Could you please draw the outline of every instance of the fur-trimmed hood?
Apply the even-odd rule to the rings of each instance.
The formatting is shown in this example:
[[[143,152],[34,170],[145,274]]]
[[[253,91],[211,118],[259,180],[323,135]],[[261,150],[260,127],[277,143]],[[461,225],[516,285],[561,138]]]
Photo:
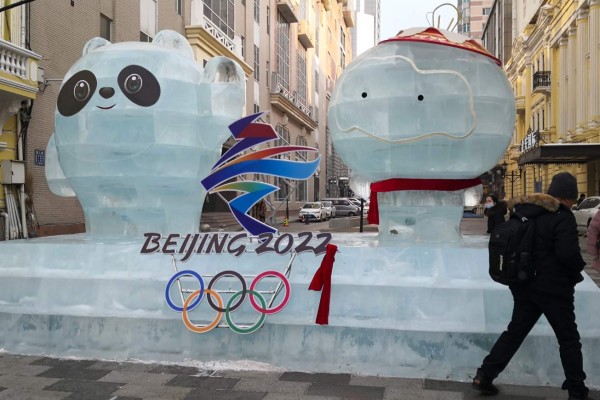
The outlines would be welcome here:
[[[547,194],[539,193],[534,194],[525,196],[520,196],[513,198],[508,201],[508,209],[512,214],[515,210],[526,215],[524,216],[533,216],[545,212],[556,212],[560,207],[560,201],[554,197]]]

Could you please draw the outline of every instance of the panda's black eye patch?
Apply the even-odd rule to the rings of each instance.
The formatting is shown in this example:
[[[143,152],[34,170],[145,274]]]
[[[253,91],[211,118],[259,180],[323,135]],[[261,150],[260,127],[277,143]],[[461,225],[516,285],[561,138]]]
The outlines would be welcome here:
[[[139,106],[148,107],[156,103],[160,97],[161,92],[159,83],[155,76],[148,70],[138,65],[130,65],[122,69],[118,76],[118,83],[121,90],[128,99]]]
[[[95,76],[90,70],[83,70],[76,73],[64,83],[59,93],[57,100],[57,108],[59,113],[64,116],[67,117],[75,115],[85,107],[91,98],[97,87],[97,81]]]

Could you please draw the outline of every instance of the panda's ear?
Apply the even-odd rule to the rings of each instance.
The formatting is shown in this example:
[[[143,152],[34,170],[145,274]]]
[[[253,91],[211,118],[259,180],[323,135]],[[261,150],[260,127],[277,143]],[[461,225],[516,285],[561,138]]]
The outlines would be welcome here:
[[[99,37],[95,37],[87,42],[83,49],[82,55],[85,55],[92,51],[93,51],[99,48],[110,44],[111,43],[107,40],[103,38]]]
[[[157,33],[152,43],[159,46],[174,50],[186,57],[194,60],[194,54],[191,46],[186,38],[177,32],[170,30],[163,30]]]

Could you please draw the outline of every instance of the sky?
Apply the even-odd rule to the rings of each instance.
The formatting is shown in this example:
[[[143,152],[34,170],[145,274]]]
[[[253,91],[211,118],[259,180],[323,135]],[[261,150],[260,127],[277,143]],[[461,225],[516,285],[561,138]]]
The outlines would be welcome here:
[[[427,13],[431,12],[438,6],[445,3],[450,3],[456,6],[457,0],[381,0],[381,35],[380,40],[384,40],[394,36],[402,29],[414,27],[431,26],[427,21]],[[456,22],[456,11],[450,6],[447,5],[439,8],[436,12],[436,27],[437,25],[437,15],[441,17],[440,27],[446,30],[453,17]]]

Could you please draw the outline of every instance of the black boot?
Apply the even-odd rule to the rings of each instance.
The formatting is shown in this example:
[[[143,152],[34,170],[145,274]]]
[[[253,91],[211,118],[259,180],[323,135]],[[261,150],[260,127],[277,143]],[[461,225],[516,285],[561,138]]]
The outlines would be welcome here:
[[[492,380],[486,377],[484,373],[479,368],[475,377],[473,378],[472,387],[477,390],[486,395],[497,395],[499,391],[495,385],[493,385]]]
[[[591,398],[589,398],[588,393],[589,393],[589,389],[585,388],[584,390],[580,391],[569,391],[569,395],[568,400],[594,400]]]

